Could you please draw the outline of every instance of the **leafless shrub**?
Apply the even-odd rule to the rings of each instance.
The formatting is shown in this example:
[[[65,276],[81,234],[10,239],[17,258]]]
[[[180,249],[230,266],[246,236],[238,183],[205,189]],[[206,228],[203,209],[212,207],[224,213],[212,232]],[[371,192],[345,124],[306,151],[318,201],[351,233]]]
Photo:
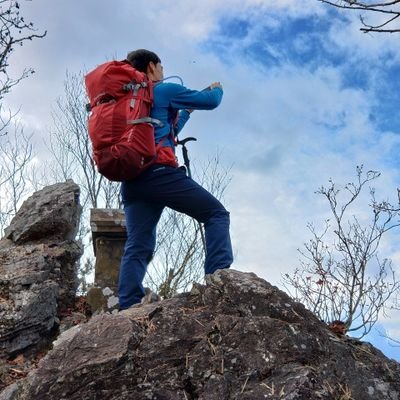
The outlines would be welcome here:
[[[324,229],[320,232],[311,224],[307,225],[313,237],[304,244],[304,249],[299,250],[301,257],[301,265],[292,275],[286,274],[283,281],[294,290],[294,297],[301,301],[321,319],[328,323],[339,321],[344,324],[345,331],[356,333],[362,338],[369,332],[400,287],[389,259],[380,259],[378,252],[381,241],[384,234],[400,225],[397,210],[386,201],[378,202],[375,196],[375,189],[369,187],[370,199],[370,221],[364,224],[356,215],[352,215],[351,207],[359,200],[361,191],[381,175],[375,171],[363,172],[363,166],[357,168],[357,179],[355,183],[348,183],[342,190],[330,179],[328,188],[323,186],[316,192],[323,196],[328,202],[333,218],[326,221]],[[346,197],[343,201],[342,194]]]

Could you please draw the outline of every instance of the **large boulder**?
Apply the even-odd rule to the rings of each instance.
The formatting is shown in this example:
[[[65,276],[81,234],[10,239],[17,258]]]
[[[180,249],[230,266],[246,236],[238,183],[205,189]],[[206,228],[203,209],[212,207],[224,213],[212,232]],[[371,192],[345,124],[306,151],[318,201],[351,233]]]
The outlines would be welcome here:
[[[40,241],[44,239],[65,240],[72,240],[76,237],[81,209],[79,202],[80,189],[71,179],[65,183],[61,183],[48,186],[37,192],[24,202],[8,228],[5,229],[5,237],[17,244],[21,244],[33,241]]]
[[[11,359],[18,355],[34,354],[50,345],[58,328],[60,312],[68,308],[75,300],[75,294],[77,287],[76,269],[82,250],[79,244],[73,240],[77,231],[81,209],[79,202],[79,186],[69,181],[47,187],[37,192],[26,200],[6,231],[6,235],[0,242],[0,359]]]
[[[389,359],[369,344],[336,335],[301,304],[295,302],[283,292],[253,274],[230,270],[219,270],[215,274],[207,276],[205,285],[195,284],[191,292],[159,302],[137,306],[117,314],[104,314],[94,317],[87,323],[76,326],[64,332],[55,343],[54,347],[27,378],[6,389],[0,396],[0,400],[26,400],[30,399],[53,400],[94,400],[98,399],[121,400],[158,400],[197,399],[202,400],[249,399],[305,399],[400,400],[400,365]]]

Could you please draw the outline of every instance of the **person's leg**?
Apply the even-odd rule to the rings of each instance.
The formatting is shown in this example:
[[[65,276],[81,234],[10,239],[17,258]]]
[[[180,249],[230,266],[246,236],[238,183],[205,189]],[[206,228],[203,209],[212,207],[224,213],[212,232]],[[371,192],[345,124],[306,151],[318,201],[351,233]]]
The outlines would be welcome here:
[[[216,198],[190,178],[181,181],[182,194],[184,192],[184,199],[180,196],[176,196],[168,201],[166,205],[178,211],[182,212],[194,218],[204,224],[206,247],[206,253],[204,269],[206,274],[210,274],[214,272],[218,269],[229,268],[233,261],[233,257],[231,241],[229,232],[230,220],[229,212],[224,207]]]
[[[170,167],[160,167],[146,174],[146,184],[141,185],[141,196],[150,200],[158,202],[175,210],[186,214],[204,223],[206,244],[205,274],[214,273],[217,269],[229,267],[233,261],[232,249],[229,231],[229,213],[217,199],[193,180],[185,175],[183,170]]]
[[[230,221],[229,214],[224,208],[220,208],[209,214],[209,216],[204,222],[206,246],[205,271],[206,274],[210,274],[221,268],[229,268],[233,261],[232,247],[229,230]]]
[[[120,267],[118,291],[120,310],[126,309],[133,305],[140,302],[145,293],[142,283],[149,263],[152,257],[156,241],[156,226],[163,210],[162,206],[140,201],[127,202],[124,208],[127,233],[127,239]]]

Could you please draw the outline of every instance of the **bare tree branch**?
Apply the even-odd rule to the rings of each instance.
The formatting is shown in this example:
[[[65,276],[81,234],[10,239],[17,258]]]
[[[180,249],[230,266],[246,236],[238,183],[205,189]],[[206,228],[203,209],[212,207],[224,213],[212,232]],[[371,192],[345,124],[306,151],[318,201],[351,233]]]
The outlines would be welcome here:
[[[12,134],[6,136],[6,140],[0,141],[0,158],[2,161],[0,167],[0,235],[9,223],[11,219],[16,213],[22,201],[30,188],[27,182],[27,172],[32,161],[33,157],[32,135],[26,135],[23,129],[19,124],[15,123],[13,129]]]
[[[383,311],[389,307],[389,302],[400,288],[400,284],[388,259],[380,260],[378,252],[380,243],[384,234],[391,230],[399,227],[398,213],[388,206],[387,202],[377,202],[374,189],[369,187],[371,202],[370,207],[372,215],[368,223],[362,223],[354,213],[354,206],[365,186],[381,175],[375,171],[363,172],[363,167],[357,167],[357,181],[346,185],[341,189],[330,179],[328,188],[323,186],[316,192],[327,199],[334,219],[326,221],[322,233],[318,233],[312,224],[307,225],[313,237],[304,244],[304,250],[298,250],[302,258],[301,265],[292,275],[286,274],[284,280],[294,291],[294,296],[301,301],[321,319],[329,324],[342,323],[345,332],[356,332],[362,337],[369,333]],[[347,194],[347,198],[342,199],[342,194]]]
[[[20,11],[20,2],[11,0],[0,0],[0,100],[17,84],[35,71],[31,68],[25,68],[19,77],[11,77],[8,72],[9,62],[10,57],[15,50],[16,46],[22,46],[26,41],[30,41],[36,38],[41,38],[45,37],[47,32],[41,33],[34,33],[35,29],[32,22],[26,22]]]
[[[53,155],[60,175],[64,179],[73,179],[82,187],[82,203],[84,207],[111,207],[119,204],[119,184],[110,182],[103,178],[97,171],[92,159],[92,149],[90,140],[87,130],[87,121],[88,115],[85,107],[87,100],[83,80],[83,72],[76,74],[67,72],[64,84],[64,95],[57,100],[56,108],[53,112],[54,127],[51,131],[49,149]]]
[[[20,11],[21,2],[10,0],[0,0],[0,138],[0,157],[1,161],[0,170],[0,235],[16,212],[29,187],[27,177],[30,165],[33,158],[31,136],[26,136],[22,127],[16,121],[17,112],[4,110],[1,101],[8,92],[23,79],[34,72],[32,68],[25,68],[19,76],[11,76],[9,72],[10,58],[17,47],[23,46],[26,41],[30,41],[36,38],[43,38],[47,33],[37,33],[32,22],[26,22]]]
[[[365,18],[360,14],[360,21],[363,26],[359,29],[364,32],[395,33],[400,32],[400,26],[392,24],[400,17],[400,0],[384,1],[370,4],[364,1],[348,0],[339,0],[335,1],[329,0],[317,0],[337,8],[363,11],[369,15],[382,15],[388,17],[382,22],[373,24],[367,23]]]

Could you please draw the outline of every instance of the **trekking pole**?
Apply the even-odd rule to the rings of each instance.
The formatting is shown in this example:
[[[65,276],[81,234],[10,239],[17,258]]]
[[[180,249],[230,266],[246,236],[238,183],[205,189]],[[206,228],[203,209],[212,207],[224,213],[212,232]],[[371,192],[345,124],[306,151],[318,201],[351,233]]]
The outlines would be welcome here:
[[[186,168],[188,176],[191,178],[192,178],[192,176],[190,166],[190,161],[188,155],[188,151],[186,145],[187,142],[192,141],[197,141],[197,139],[193,137],[188,137],[186,138],[181,140],[177,139],[177,144],[182,146],[182,153],[184,161],[184,164]]]
[[[186,145],[187,142],[192,141],[197,141],[197,139],[193,137],[188,137],[181,140],[177,139],[176,144],[182,146],[182,152],[184,163],[187,173],[190,178],[192,178],[192,176],[190,166],[190,161],[188,155],[188,151]],[[201,222],[198,222],[203,246],[204,254],[206,254],[206,249],[205,236],[203,228]]]

